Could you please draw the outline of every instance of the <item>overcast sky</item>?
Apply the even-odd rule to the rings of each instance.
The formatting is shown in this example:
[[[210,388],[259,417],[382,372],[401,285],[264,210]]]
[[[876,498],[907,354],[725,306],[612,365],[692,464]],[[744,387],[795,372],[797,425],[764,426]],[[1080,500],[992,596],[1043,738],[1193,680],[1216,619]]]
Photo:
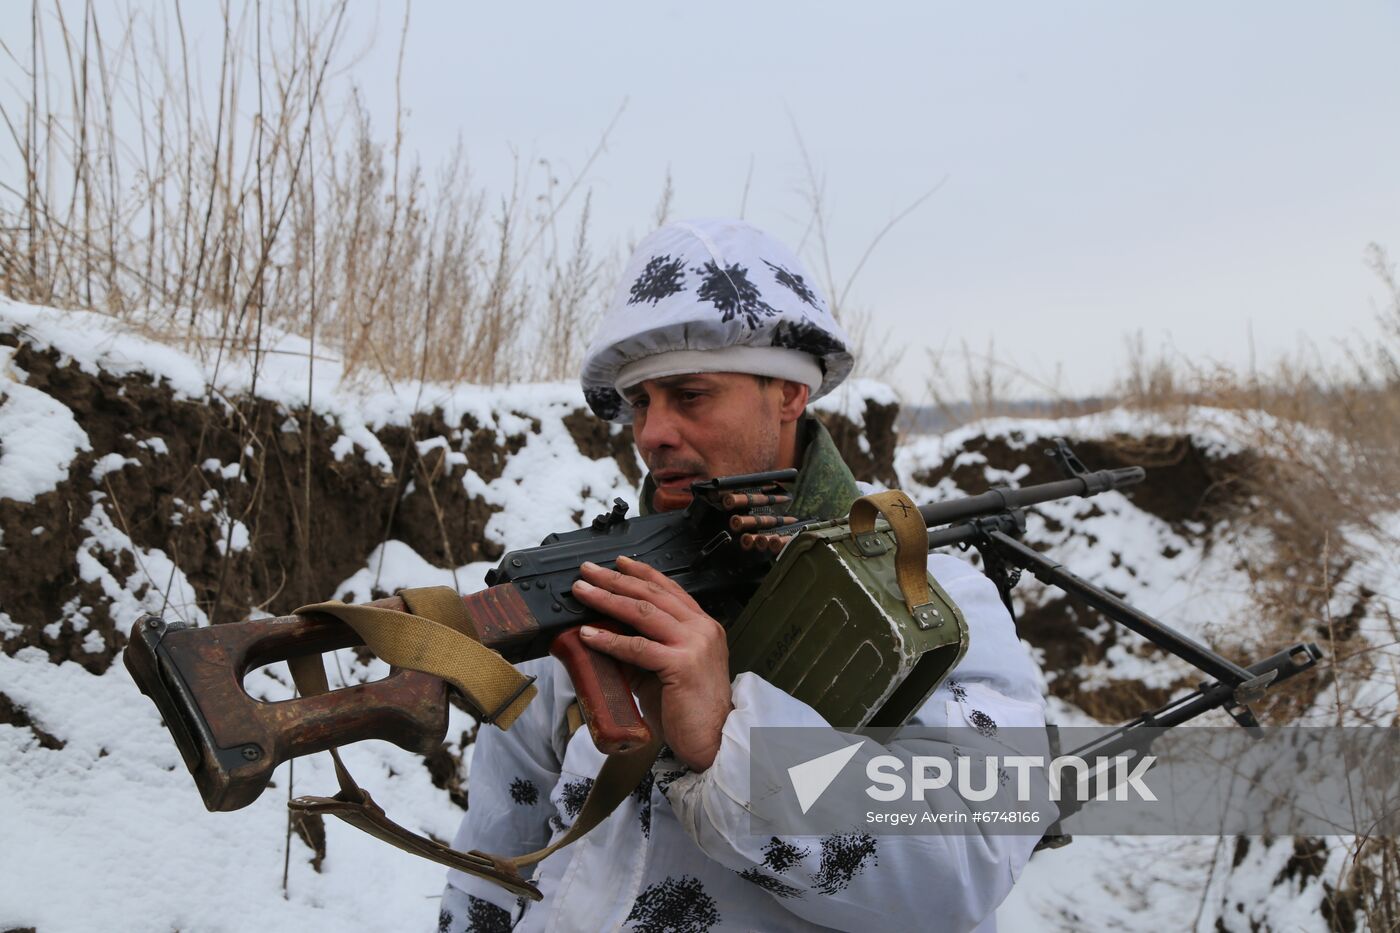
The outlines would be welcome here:
[[[598,238],[615,243],[645,233],[668,169],[674,179],[676,216],[736,214],[751,170],[746,217],[797,245],[808,216],[795,121],[825,182],[836,276],[843,280],[884,222],[935,185],[937,192],[889,234],[856,281],[851,296],[909,349],[892,379],[910,399],[922,396],[924,348],[943,348],[949,364],[963,340],[1047,380],[1061,366],[1061,389],[1080,394],[1104,388],[1122,365],[1125,335],[1136,331],[1189,357],[1247,364],[1251,337],[1261,363],[1310,341],[1329,354],[1339,338],[1367,339],[1384,292],[1363,261],[1367,243],[1379,242],[1400,259],[1400,2],[944,3],[414,3],[401,93],[410,113],[405,142],[431,166],[461,137],[482,183],[506,185],[514,152],[544,156],[576,171],[624,101],[625,109],[590,177]],[[351,8],[356,41],[373,32],[379,40],[343,81],[358,81],[388,133],[401,4],[356,2]],[[186,17],[214,55],[216,4],[186,5]]]

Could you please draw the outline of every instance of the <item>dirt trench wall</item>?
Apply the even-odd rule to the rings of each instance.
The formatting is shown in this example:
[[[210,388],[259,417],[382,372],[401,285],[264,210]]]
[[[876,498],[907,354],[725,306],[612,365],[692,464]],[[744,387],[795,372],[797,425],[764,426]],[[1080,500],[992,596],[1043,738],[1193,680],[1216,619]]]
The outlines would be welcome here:
[[[986,423],[980,430],[951,435],[941,446],[905,460],[911,487],[923,500],[953,493],[974,494],[1010,482],[1019,488],[1064,478],[1046,451],[1055,434],[1065,433],[1072,449],[1089,470],[1144,466],[1147,475],[1142,483],[1090,499],[1068,499],[1029,508],[1026,541],[1078,574],[1232,658],[1259,658],[1297,640],[1318,639],[1325,607],[1297,605],[1302,623],[1266,612],[1254,584],[1248,605],[1238,597],[1275,555],[1277,540],[1257,532],[1260,487],[1270,463],[1259,451],[1230,441],[1224,432],[1193,425],[1166,425],[1143,417],[1129,434],[1091,419]],[[1200,672],[1057,589],[1044,586],[1025,572],[1014,590],[1018,634],[1035,649],[1048,680],[1048,692],[1102,723],[1120,723],[1161,705],[1201,682]],[[1287,719],[1309,705],[1325,681],[1306,676],[1272,692],[1260,711]]]
[[[1222,453],[1189,434],[1068,438],[1077,457],[1092,470],[1142,466],[1148,473],[1143,483],[1123,489],[1124,496],[1137,509],[1166,523],[1173,531],[1208,545],[1211,532],[1222,522],[1228,522],[1249,505],[1241,484],[1252,468],[1251,458],[1243,453]],[[1164,703],[1190,682],[1190,677],[1151,687],[1134,679],[1097,676],[1116,646],[1133,645],[1143,656],[1161,658],[1166,654],[1116,624],[1100,624],[1098,613],[1057,590],[1030,592],[1023,586],[1016,623],[1019,635],[1041,652],[1042,667],[1054,675],[1053,694],[1105,722],[1121,722]],[[996,477],[1020,470],[1020,487],[1060,480],[1064,474],[1039,448],[1050,444],[1023,446],[1015,438],[993,434],[969,438],[955,458],[916,475],[918,482],[932,487],[947,477],[963,490],[978,491],[994,485]],[[1099,505],[1090,499],[1077,522],[1065,522],[1055,508],[1031,508],[1058,545],[1077,536],[1090,546],[1109,549],[1117,563],[1122,542],[1098,539],[1091,521],[1104,515]],[[1155,556],[1166,562],[1176,557],[1166,547]],[[1128,571],[1136,577],[1139,569],[1129,566]]]
[[[373,429],[389,462],[372,462],[331,417],[260,398],[193,400],[146,376],[88,372],[50,349],[32,346],[15,333],[0,333],[0,347],[14,347],[12,360],[26,383],[67,407],[92,445],[73,460],[62,483],[30,502],[0,499],[0,614],[0,650],[11,655],[25,646],[39,647],[55,662],[71,660],[98,674],[112,663],[138,610],[169,604],[180,614],[216,623],[244,619],[252,612],[283,614],[331,595],[384,541],[396,538],[434,566],[449,568],[500,557],[503,542],[486,527],[499,509],[479,489],[497,479],[550,413],[512,411],[507,390],[487,417],[466,413],[449,425],[441,409],[416,413],[410,423]],[[893,476],[893,413],[881,404],[860,428],[836,414],[823,415],[861,479]],[[580,457],[613,463],[628,484],[641,478],[628,430],[600,422],[580,402],[558,418]],[[575,510],[575,523],[592,517]]]

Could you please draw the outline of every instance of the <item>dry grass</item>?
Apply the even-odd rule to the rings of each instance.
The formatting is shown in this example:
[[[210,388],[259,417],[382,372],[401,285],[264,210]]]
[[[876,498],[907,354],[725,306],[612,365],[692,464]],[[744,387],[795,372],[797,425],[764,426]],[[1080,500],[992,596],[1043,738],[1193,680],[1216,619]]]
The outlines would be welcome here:
[[[1400,537],[1393,518],[1400,513],[1400,306],[1400,284],[1383,250],[1370,248],[1371,265],[1386,288],[1387,301],[1377,315],[1379,339],[1364,349],[1349,351],[1343,364],[1325,364],[1315,354],[1282,362],[1268,373],[1191,369],[1164,357],[1150,358],[1137,347],[1120,387],[1121,404],[1175,418],[1200,405],[1228,409],[1238,413],[1237,442],[1268,455],[1259,458],[1251,474],[1240,478],[1256,507],[1237,522],[1240,536],[1262,527],[1274,545],[1270,563],[1248,565],[1258,605],[1284,635],[1326,618],[1332,636],[1350,640],[1358,617],[1379,618],[1396,641],[1394,608],[1400,605],[1400,594],[1376,593],[1349,580],[1356,565],[1384,553],[1400,559]],[[1371,652],[1344,662],[1347,650],[1341,643],[1332,654],[1336,664],[1353,664],[1352,680],[1362,684],[1380,659]],[[1367,712],[1340,698],[1352,717],[1365,717]]]
[[[0,293],[32,303],[103,311],[138,323],[151,334],[218,364],[232,353],[261,354],[268,327],[302,336],[339,357],[347,373],[487,384],[575,377],[587,338],[622,266],[617,246],[594,242],[588,177],[622,111],[602,133],[577,172],[564,176],[547,159],[519,158],[508,190],[496,193],[475,182],[461,146],[434,172],[406,154],[406,111],[398,94],[409,23],[407,9],[398,31],[397,110],[386,136],[343,76],[355,60],[348,22],[357,11],[348,0],[226,6],[215,60],[198,58],[178,5],[131,13],[86,1],[33,0],[27,10],[29,47],[0,49],[15,80],[0,107]],[[886,373],[897,359],[870,310],[851,307],[850,289],[866,260],[894,225],[933,193],[919,197],[875,235],[847,278],[834,275],[818,175],[799,137],[807,172],[808,226],[835,312],[849,325],[864,372]],[[659,226],[670,216],[673,190],[668,176],[653,218]]]
[[[216,73],[199,74],[178,5],[121,19],[113,8],[35,1],[28,11],[30,48],[6,50],[25,87],[0,103],[9,150],[0,202],[0,292],[35,303],[93,309],[139,320],[155,333],[212,357],[261,347],[264,328],[273,326],[332,346],[352,372],[486,382],[573,375],[592,313],[609,289],[610,256],[598,254],[587,235],[589,208],[583,183],[593,158],[573,178],[560,180],[546,161],[520,161],[511,191],[497,198],[475,185],[460,151],[433,177],[405,153],[401,104],[389,139],[380,140],[360,99],[337,78],[353,57],[346,47],[348,0],[330,5],[250,5],[225,13]],[[400,65],[408,20],[400,31]]]
[[[1192,370],[1137,352],[1121,388],[1125,404],[1170,415],[1203,404],[1239,412],[1240,442],[1270,455],[1258,459],[1254,471],[1240,478],[1255,507],[1232,525],[1240,542],[1262,528],[1271,546],[1259,558],[1244,563],[1259,616],[1276,641],[1316,639],[1327,656],[1321,671],[1320,720],[1309,724],[1397,726],[1400,669],[1400,592],[1377,591],[1375,576],[1358,572],[1366,563],[1392,568],[1380,578],[1393,588],[1400,559],[1400,369],[1400,281],[1383,249],[1370,247],[1370,265],[1385,287],[1387,300],[1377,313],[1378,339],[1368,347],[1349,351],[1345,364],[1324,364],[1315,354],[1281,363],[1267,374]],[[1339,877],[1328,879],[1329,923],[1333,929],[1400,930],[1400,891],[1395,884],[1400,845],[1395,838],[1359,836],[1345,840],[1346,857]]]

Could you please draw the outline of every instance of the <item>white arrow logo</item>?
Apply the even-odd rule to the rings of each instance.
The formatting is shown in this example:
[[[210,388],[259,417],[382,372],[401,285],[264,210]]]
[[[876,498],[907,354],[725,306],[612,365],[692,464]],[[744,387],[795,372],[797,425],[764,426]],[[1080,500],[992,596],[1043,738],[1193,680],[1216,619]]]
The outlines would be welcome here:
[[[848,746],[788,768],[788,773],[803,814],[807,813],[860,748],[861,743],[857,742]]]

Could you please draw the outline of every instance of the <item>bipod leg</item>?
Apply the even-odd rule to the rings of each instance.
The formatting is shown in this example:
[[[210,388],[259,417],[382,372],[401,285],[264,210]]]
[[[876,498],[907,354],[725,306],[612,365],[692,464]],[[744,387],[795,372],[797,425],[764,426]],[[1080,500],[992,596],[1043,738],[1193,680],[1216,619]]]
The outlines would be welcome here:
[[[1241,704],[1256,700],[1276,675],[1273,671],[1257,676],[1184,634],[1157,620],[1101,588],[1076,575],[1058,563],[1001,531],[993,530],[987,534],[988,543],[1010,564],[1028,570],[1039,580],[1078,597],[1104,615],[1123,625],[1234,689]]]

